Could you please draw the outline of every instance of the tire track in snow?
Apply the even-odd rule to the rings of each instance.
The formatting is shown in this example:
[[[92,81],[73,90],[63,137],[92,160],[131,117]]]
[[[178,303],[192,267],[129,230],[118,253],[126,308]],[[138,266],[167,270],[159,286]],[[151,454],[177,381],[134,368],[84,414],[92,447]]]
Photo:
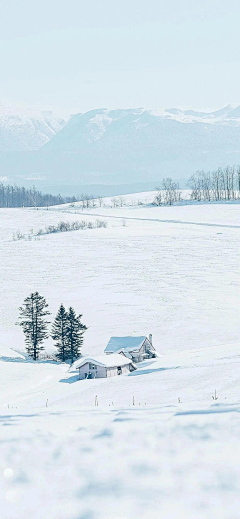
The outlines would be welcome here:
[[[184,221],[178,220],[162,219],[146,218],[142,218],[126,216],[120,216],[100,214],[99,213],[79,212],[68,210],[55,209],[51,209],[51,211],[55,211],[60,212],[72,214],[80,214],[86,216],[94,216],[108,218],[124,220],[146,221],[164,223],[174,224],[187,225],[192,225],[208,227],[227,228],[240,229],[240,225],[228,224],[207,223],[201,222]]]

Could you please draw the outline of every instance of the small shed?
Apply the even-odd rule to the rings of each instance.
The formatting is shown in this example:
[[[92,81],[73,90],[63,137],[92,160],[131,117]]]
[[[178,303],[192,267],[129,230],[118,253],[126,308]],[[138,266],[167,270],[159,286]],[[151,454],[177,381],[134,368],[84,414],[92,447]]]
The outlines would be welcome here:
[[[152,343],[152,336],[150,333],[149,338],[145,336],[134,337],[130,336],[122,337],[111,337],[110,341],[104,351],[107,355],[115,353],[122,353],[132,360],[135,363],[143,361],[145,359],[153,358],[157,356],[157,353]]]
[[[105,355],[93,357],[86,357],[79,360],[75,362],[75,366],[79,371],[79,380],[88,379],[113,377],[118,375],[127,374],[136,369],[136,367],[131,359],[122,354],[114,354],[107,356]]]

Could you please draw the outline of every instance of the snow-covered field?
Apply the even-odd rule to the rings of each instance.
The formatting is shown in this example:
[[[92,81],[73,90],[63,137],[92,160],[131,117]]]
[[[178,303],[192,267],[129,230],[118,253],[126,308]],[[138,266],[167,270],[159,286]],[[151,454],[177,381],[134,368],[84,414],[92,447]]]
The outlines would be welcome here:
[[[162,407],[139,409],[124,408],[111,410],[95,408],[88,410],[80,408],[65,408],[44,412],[7,414],[1,417],[2,439],[0,449],[1,490],[1,518],[22,519],[26,517],[64,519],[109,518],[113,519],[138,518],[148,519],[153,517],[191,519],[199,518],[238,519],[240,482],[239,460],[240,422],[240,404],[229,406],[215,406],[210,409]]]
[[[0,428],[0,482],[1,518],[6,519],[46,518],[53,519],[107,519],[150,518],[239,519],[240,474],[238,448],[240,437],[240,296],[240,221],[238,204],[185,205],[172,207],[154,207],[137,205],[112,208],[109,200],[104,206],[86,211],[77,206],[58,207],[47,210],[21,209],[0,210],[0,264],[1,268],[0,329]],[[153,335],[154,345],[162,357],[144,362],[130,375],[108,379],[78,381],[76,370],[65,365],[47,361],[36,363],[27,361],[23,355],[24,343],[21,329],[15,325],[18,317],[18,308],[29,293],[36,290],[46,298],[53,318],[61,302],[83,314],[83,321],[88,327],[82,354],[101,354],[111,335]],[[107,221],[107,228],[89,229],[36,237],[38,229],[64,221],[85,220],[94,222],[98,218]],[[12,235],[18,230],[33,238],[13,241]],[[94,407],[96,394],[100,406]],[[52,344],[48,339],[47,347],[51,352]]]

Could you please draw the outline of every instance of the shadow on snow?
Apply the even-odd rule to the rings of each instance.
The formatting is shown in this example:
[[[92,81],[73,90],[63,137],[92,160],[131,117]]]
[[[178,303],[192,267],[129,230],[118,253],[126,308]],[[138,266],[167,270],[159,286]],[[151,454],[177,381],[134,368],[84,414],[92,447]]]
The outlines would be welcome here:
[[[161,371],[174,370],[180,368],[180,366],[175,366],[177,367],[161,368],[153,369],[137,370],[129,374],[128,376],[137,376],[154,373],[161,372]]]
[[[71,384],[78,381],[79,381],[79,376],[78,374],[71,377],[62,379],[58,382]]]

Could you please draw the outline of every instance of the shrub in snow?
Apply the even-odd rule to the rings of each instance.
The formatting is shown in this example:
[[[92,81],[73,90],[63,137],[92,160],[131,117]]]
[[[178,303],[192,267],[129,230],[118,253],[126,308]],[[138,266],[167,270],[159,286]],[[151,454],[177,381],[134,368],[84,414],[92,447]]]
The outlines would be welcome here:
[[[25,239],[25,235],[23,234],[18,230],[16,233],[13,233],[13,239],[14,241],[17,240]]]
[[[96,220],[96,227],[99,228],[103,228],[101,227],[106,228],[107,226],[107,222],[102,220]]]

